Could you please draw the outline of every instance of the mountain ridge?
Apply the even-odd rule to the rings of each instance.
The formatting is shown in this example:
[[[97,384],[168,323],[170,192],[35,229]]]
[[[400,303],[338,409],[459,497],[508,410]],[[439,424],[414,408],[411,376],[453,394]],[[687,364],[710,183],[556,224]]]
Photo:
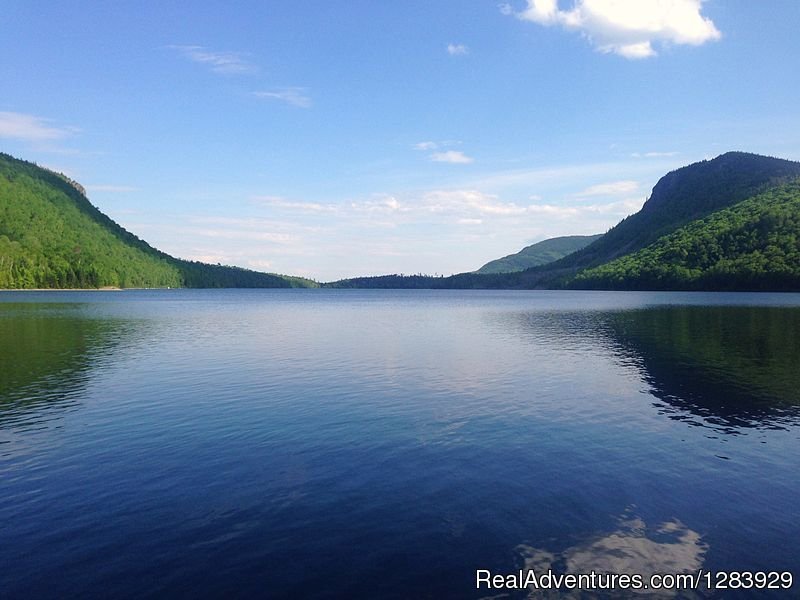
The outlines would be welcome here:
[[[622,221],[597,240],[582,249],[551,263],[517,272],[498,274],[461,273],[445,278],[406,277],[393,275],[345,280],[326,285],[333,287],[391,287],[481,289],[557,289],[572,286],[573,281],[582,271],[605,264],[643,249],[683,227],[792,181],[800,178],[800,162],[742,152],[728,152],[710,160],[700,161],[675,170],[660,178],[642,209]],[[607,288],[600,284],[595,289],[626,289],[623,284],[606,281]],[[776,289],[800,289],[799,281],[790,283],[782,282]],[[662,282],[653,289],[672,289]],[[796,234],[800,240],[800,223]]]
[[[800,289],[800,162],[733,151],[674,170],[659,179],[641,210],[578,250],[552,262],[520,271],[496,273],[471,272],[444,277],[390,275],[347,279],[323,284],[304,279],[178,259],[162,252],[117,224],[89,201],[80,184],[63,175],[0,153],[0,288],[201,287],[269,287],[521,289],[583,287],[598,289]]]
[[[502,273],[520,271],[533,267],[550,263],[585,247],[600,238],[604,234],[584,235],[561,236],[553,238],[549,238],[525,247],[518,252],[488,262],[474,272],[480,274]]]
[[[640,211],[624,219],[593,244],[559,261],[554,267],[590,267],[640,249],[664,235],[691,221],[755,195],[768,187],[800,175],[800,163],[778,158],[731,150],[710,160],[699,161],[671,171],[660,178]],[[721,178],[726,185],[718,185]]]
[[[86,196],[82,186],[64,175],[0,152],[0,288],[13,289],[52,288],[149,287],[314,287],[316,283],[301,278],[256,272],[241,268],[207,264],[175,258],[155,248],[122,227],[92,204]]]
[[[719,210],[702,219],[695,220],[667,235],[641,250],[579,273],[569,285],[574,288],[627,289],[669,289],[700,290],[709,288],[739,290],[800,290],[800,199],[800,178],[792,182],[775,187],[727,208]]]

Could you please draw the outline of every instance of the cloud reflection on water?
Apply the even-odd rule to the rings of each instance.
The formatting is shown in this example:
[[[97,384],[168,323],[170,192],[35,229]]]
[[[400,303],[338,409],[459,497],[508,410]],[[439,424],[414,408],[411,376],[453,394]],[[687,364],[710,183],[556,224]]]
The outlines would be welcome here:
[[[586,574],[594,571],[598,573],[641,574],[646,578],[654,574],[696,573],[702,566],[709,548],[699,533],[689,528],[677,519],[670,520],[653,527],[648,526],[642,518],[629,510],[619,518],[617,530],[584,540],[559,552],[525,545],[518,546],[516,550],[524,565],[522,569],[533,570],[538,576],[551,569],[556,573]],[[529,598],[564,598],[577,599],[614,597],[694,598],[691,592],[669,590],[629,592],[628,596],[621,590],[603,592],[583,590],[563,591],[530,590]]]

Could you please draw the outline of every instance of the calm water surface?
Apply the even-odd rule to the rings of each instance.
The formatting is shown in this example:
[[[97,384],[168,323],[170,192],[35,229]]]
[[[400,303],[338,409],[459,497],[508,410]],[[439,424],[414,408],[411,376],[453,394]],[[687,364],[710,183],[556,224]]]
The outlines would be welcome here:
[[[800,295],[752,294],[289,290],[0,293],[0,596],[12,598],[114,597],[481,598],[499,593],[475,588],[476,568],[505,574],[530,566],[565,572],[604,570],[650,573],[690,570],[789,571],[800,581]]]

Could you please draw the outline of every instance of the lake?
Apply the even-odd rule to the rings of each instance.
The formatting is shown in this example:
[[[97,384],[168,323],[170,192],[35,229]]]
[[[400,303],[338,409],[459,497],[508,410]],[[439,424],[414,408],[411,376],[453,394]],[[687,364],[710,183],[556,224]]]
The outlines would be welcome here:
[[[1,292],[0,309],[0,596],[9,598],[118,597],[449,598],[528,597],[508,590],[476,589],[476,570],[505,574],[528,568],[568,572],[788,571],[800,579],[800,294],[314,290],[143,290],[115,292]],[[761,597],[753,592],[699,593],[695,597]]]

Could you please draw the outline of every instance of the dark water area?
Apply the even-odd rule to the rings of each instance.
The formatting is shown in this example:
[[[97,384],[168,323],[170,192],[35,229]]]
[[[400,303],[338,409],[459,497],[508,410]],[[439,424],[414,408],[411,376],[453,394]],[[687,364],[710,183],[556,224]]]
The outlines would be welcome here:
[[[800,294],[768,294],[321,290],[166,290],[111,292],[0,292],[0,598],[129,597],[407,598],[626,597],[620,593],[542,594],[476,589],[476,569],[505,574],[528,568],[574,574],[593,570],[644,574],[707,571],[788,571],[800,580]],[[789,591],[694,591],[657,596],[684,598],[798,597],[800,584]]]

